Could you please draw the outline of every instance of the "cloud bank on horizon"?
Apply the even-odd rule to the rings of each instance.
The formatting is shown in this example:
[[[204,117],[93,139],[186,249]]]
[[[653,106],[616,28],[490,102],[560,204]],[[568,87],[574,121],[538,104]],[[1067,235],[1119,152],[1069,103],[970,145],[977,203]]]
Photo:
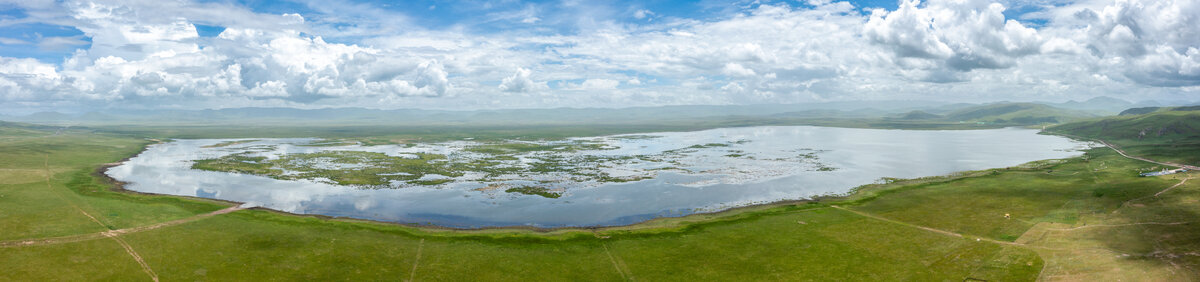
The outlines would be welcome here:
[[[336,107],[469,109],[548,107],[619,107],[689,104],[748,104],[854,100],[919,99],[953,101],[1039,100],[1052,101],[1108,96],[1133,100],[1194,100],[1200,97],[1200,0],[1011,0],[998,3],[984,0],[874,1],[835,2],[830,0],[729,2],[617,1],[490,2],[303,0],[276,2],[244,2],[172,0],[87,1],[65,0],[0,0],[0,101],[5,109],[171,108],[186,109],[258,106],[311,108]]]

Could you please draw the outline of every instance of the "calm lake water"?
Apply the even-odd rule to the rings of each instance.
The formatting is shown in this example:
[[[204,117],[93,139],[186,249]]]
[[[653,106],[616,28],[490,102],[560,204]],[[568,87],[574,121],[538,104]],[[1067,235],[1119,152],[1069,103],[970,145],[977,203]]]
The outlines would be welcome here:
[[[673,156],[670,164],[681,167],[681,171],[655,170],[652,179],[622,183],[566,183],[558,186],[564,192],[561,198],[548,198],[479,188],[489,184],[464,180],[437,186],[414,186],[395,189],[367,189],[329,184],[318,180],[280,180],[259,176],[189,169],[193,161],[250,151],[267,156],[333,150],[373,151],[397,156],[415,152],[430,152],[456,156],[463,147],[472,145],[471,140],[413,146],[357,146],[321,147],[301,146],[316,139],[267,139],[221,148],[203,148],[229,139],[180,140],[151,146],[145,152],[106,172],[115,179],[129,183],[124,188],[141,192],[204,197],[235,201],[288,212],[467,228],[524,225],[542,227],[624,225],[661,217],[719,210],[744,205],[844,193],[857,186],[873,183],[884,177],[909,178],[950,174],[954,172],[1013,166],[1032,161],[1079,156],[1090,145],[1056,136],[1038,135],[1036,130],[1011,128],[987,130],[928,131],[836,128],[804,126],[772,126],[715,129],[691,132],[665,132],[578,139],[605,143],[614,149],[571,153],[594,155],[651,155],[702,144],[723,143],[729,146],[694,149]],[[602,164],[606,171],[644,173],[659,163]],[[802,153],[816,158],[795,158]]]

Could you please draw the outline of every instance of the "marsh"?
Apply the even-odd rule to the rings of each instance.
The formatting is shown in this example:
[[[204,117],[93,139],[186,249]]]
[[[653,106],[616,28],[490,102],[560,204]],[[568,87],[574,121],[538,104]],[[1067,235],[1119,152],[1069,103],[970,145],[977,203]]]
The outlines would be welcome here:
[[[858,186],[873,183],[885,177],[906,178],[941,175],[962,171],[1014,166],[1031,161],[1075,157],[1091,145],[1056,136],[1038,135],[1036,130],[1013,128],[981,130],[893,130],[795,126],[762,126],[712,129],[688,132],[660,132],[542,141],[479,142],[471,140],[431,143],[365,146],[353,144],[321,145],[328,141],[314,138],[237,140],[221,139],[186,139],[150,146],[145,152],[106,172],[109,176],[127,183],[126,189],[151,193],[205,197],[242,202],[287,212],[466,228],[497,226],[523,226],[546,227],[625,225],[660,217],[715,211],[745,205],[845,193]],[[241,155],[278,173],[200,170],[193,168],[197,162]],[[373,176],[391,180],[381,185],[354,185],[321,175],[370,169]],[[387,160],[417,160],[428,155],[439,173],[412,172]],[[478,163],[488,159],[487,165],[465,166],[455,164]],[[296,156],[319,156],[299,163]]]

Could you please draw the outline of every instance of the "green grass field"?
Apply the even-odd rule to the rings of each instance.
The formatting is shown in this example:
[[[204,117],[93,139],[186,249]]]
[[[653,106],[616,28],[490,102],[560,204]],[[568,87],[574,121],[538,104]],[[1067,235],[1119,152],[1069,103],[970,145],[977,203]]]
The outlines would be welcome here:
[[[287,214],[264,210],[243,210],[201,218],[197,217],[232,205],[220,201],[122,192],[95,174],[97,168],[133,155],[152,142],[136,137],[71,129],[59,135],[35,130],[16,129],[0,138],[0,262],[0,280],[149,280],[152,276],[167,280],[311,280],[315,279],[430,280],[916,280],[920,281],[977,279],[993,281],[1062,280],[1196,280],[1200,260],[1200,225],[1192,222],[1200,212],[1200,179],[1165,190],[1190,174],[1138,179],[1135,170],[1155,165],[1126,159],[1105,148],[1092,149],[1085,158],[1018,168],[1000,169],[869,186],[849,197],[749,207],[717,213],[655,220],[627,227],[541,231],[521,229],[452,230]],[[150,226],[181,219],[189,221],[110,237],[84,235],[107,231]]]

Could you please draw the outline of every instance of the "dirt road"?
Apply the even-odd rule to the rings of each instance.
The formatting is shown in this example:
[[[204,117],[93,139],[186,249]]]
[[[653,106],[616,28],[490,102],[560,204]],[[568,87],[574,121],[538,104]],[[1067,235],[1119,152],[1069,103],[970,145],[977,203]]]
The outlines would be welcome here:
[[[217,215],[228,213],[243,209],[241,206],[236,206],[208,213],[151,225],[105,231],[93,233],[73,235],[57,237],[4,241],[0,241],[0,247],[12,247],[56,244],[76,242],[98,239],[152,230],[164,227],[172,226],[199,220]]]

